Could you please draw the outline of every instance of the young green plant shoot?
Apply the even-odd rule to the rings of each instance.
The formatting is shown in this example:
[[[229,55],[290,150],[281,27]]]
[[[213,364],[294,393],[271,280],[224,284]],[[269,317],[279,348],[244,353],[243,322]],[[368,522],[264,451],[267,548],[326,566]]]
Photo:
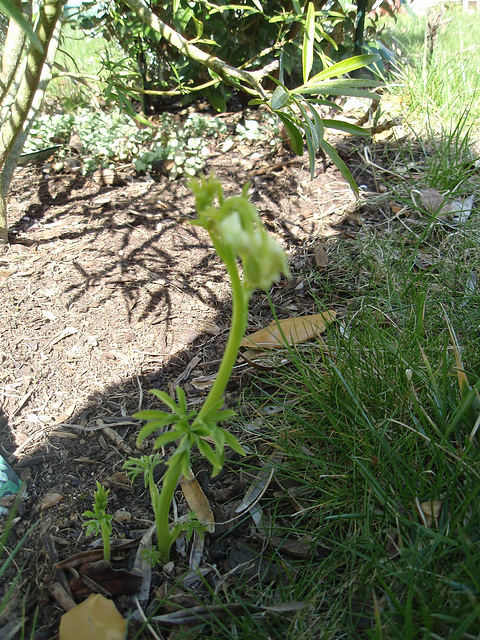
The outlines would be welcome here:
[[[157,390],[150,391],[169,408],[170,412],[151,410],[138,412],[134,417],[147,421],[136,441],[140,443],[156,431],[170,426],[170,430],[162,433],[155,441],[154,450],[179,440],[177,448],[168,460],[161,491],[157,487],[153,478],[153,469],[160,460],[157,456],[128,460],[125,464],[126,471],[134,478],[143,471],[145,484],[149,486],[158,537],[158,556],[161,563],[169,562],[171,545],[179,534],[177,526],[170,531],[169,511],[180,476],[190,477],[190,461],[191,449],[195,445],[203,456],[212,464],[214,476],[223,468],[226,445],[243,455],[243,449],[234,436],[217,425],[235,415],[232,410],[222,410],[224,391],[229,380],[246,327],[249,300],[256,287],[266,290],[283,274],[289,275],[286,256],[282,248],[268,235],[255,208],[249,200],[247,185],[240,196],[224,198],[221,183],[213,177],[198,180],[191,180],[190,185],[195,197],[198,216],[192,223],[207,230],[218,255],[226,265],[232,288],[232,319],[230,332],[222,361],[214,383],[200,411],[188,411],[185,392],[177,387],[177,402],[164,392]],[[243,277],[237,262],[240,259]]]
[[[104,560],[110,563],[110,538],[112,531],[112,524],[111,526],[112,515],[106,514],[106,507],[110,489],[105,489],[97,480],[97,489],[94,494],[94,504],[93,511],[87,511],[83,513],[83,517],[92,518],[82,525],[87,528],[87,535],[96,535],[101,534],[103,542],[104,554]]]

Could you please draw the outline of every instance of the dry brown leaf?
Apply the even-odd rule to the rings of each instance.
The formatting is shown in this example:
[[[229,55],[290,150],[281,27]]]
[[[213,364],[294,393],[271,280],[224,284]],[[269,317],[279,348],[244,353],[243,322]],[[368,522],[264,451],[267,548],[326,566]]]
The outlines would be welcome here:
[[[416,504],[417,510],[420,516],[424,522],[425,526],[430,527],[438,525],[438,519],[442,510],[443,506],[443,501],[432,501],[418,502],[417,500]]]
[[[87,595],[91,593],[102,593],[116,597],[122,595],[132,595],[137,593],[142,583],[142,576],[136,572],[112,568],[111,563],[103,559],[93,562],[89,562],[80,566],[78,570],[78,575],[73,577],[70,581],[70,587],[75,595]]]
[[[244,337],[241,342],[241,346],[253,349],[267,348],[272,349],[284,347],[286,343],[291,345],[301,343],[321,334],[325,331],[327,324],[331,323],[335,318],[337,312],[329,310],[318,314],[306,316],[298,316],[271,322],[269,326],[254,333]]]
[[[195,512],[197,519],[201,522],[207,525],[207,531],[212,534],[215,530],[214,516],[210,505],[207,498],[204,493],[195,477],[191,474],[189,479],[184,476],[180,479],[180,484],[186,501],[191,511]]]
[[[452,213],[453,212],[452,205],[447,203],[446,197],[434,189],[426,188],[419,192],[421,205],[431,213],[440,215]]]
[[[325,269],[328,265],[328,257],[326,252],[321,244],[317,244],[314,249],[314,254],[316,266],[321,269]]]
[[[54,506],[58,504],[62,500],[64,496],[62,494],[55,492],[48,492],[44,497],[41,504],[41,509],[43,510]]]
[[[235,513],[241,513],[252,508],[265,492],[267,489],[273,477],[275,471],[277,467],[283,459],[283,452],[274,452],[265,463],[263,467],[259,472],[248,489],[243,499],[235,510]]]
[[[112,601],[99,594],[92,594],[86,600],[63,615],[60,622],[60,640],[122,640],[125,636],[127,622],[121,615]]]

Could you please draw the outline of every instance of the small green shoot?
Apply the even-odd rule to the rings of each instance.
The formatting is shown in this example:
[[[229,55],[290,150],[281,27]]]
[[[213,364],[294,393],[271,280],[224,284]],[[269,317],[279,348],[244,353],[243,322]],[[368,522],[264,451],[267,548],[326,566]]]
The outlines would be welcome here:
[[[112,531],[112,515],[106,513],[107,501],[110,490],[105,488],[97,481],[97,488],[94,494],[94,504],[93,511],[87,511],[83,513],[84,517],[91,518],[83,525],[87,530],[87,535],[101,535],[103,541],[104,557],[105,561],[110,562],[111,555],[110,548],[110,538]]]

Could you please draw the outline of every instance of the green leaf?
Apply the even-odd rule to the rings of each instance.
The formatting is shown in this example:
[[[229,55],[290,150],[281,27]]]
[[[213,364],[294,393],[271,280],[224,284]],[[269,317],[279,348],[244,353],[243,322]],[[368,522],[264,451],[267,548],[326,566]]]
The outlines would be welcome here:
[[[245,455],[245,451],[236,438],[229,432],[225,430],[224,432],[225,436],[225,441],[226,445],[230,446],[232,449],[241,455]]]
[[[180,439],[181,435],[176,431],[168,431],[157,438],[154,445],[154,449],[157,450],[165,445]]]
[[[140,420],[152,421],[153,420],[161,420],[168,416],[172,417],[171,414],[158,410],[143,410],[136,413],[132,416]]]
[[[320,145],[320,141],[323,140],[324,134],[325,122],[320,116],[314,106],[307,102],[306,101],[307,106],[312,113],[316,128],[317,135]]]
[[[323,125],[327,128],[331,128],[339,130],[354,135],[359,135],[368,137],[372,134],[370,132],[358,126],[344,121],[339,120],[327,119],[323,119]]]
[[[145,425],[140,431],[137,437],[137,443],[140,443],[151,435],[151,434],[160,429],[162,429],[174,420],[174,416],[170,416],[170,420],[164,422],[158,421],[160,422],[150,422]]]
[[[236,416],[236,412],[232,410],[223,410],[225,411],[220,411],[216,413],[215,414],[212,418],[210,418],[208,413],[205,417],[205,418],[208,422],[212,421],[216,423],[218,423],[229,419],[235,416]]]
[[[203,33],[204,26],[202,21],[198,20],[195,16],[192,16],[195,25],[196,31],[196,36],[195,40],[199,40],[202,37]]]
[[[352,57],[337,63],[323,70],[311,78],[308,82],[309,85],[328,79],[349,73],[354,70],[361,68],[379,60],[380,56],[377,54],[366,54]]]
[[[36,33],[34,32],[32,24],[28,21],[14,3],[8,0],[0,0],[0,12],[1,12],[18,23],[21,28],[23,29],[35,48],[40,52],[44,50],[41,42]]]
[[[304,83],[307,83],[309,75],[313,65],[314,44],[315,38],[315,11],[313,2],[309,2],[307,10],[302,51],[302,61],[303,79]]]
[[[320,145],[325,152],[330,157],[342,174],[347,181],[354,192],[358,195],[358,188],[352,175],[350,171],[345,163],[340,157],[333,147],[327,142],[323,140]]]
[[[259,11],[259,12],[263,14],[263,8],[261,3],[260,0],[252,0],[255,5]]]
[[[187,406],[187,404],[186,395],[182,387],[177,387],[176,390],[178,402],[178,406],[180,410],[182,415],[186,415],[188,411]]]
[[[278,85],[273,94],[270,102],[271,108],[275,111],[284,107],[288,102],[290,98],[290,93],[282,85]]]
[[[294,153],[299,156],[303,156],[303,139],[300,131],[297,126],[286,114],[279,112],[275,112],[280,119],[284,125],[290,139]]]
[[[172,398],[168,394],[164,392],[159,390],[154,389],[149,392],[158,398],[172,410],[176,415],[178,412],[178,406]]]
[[[213,468],[213,475],[216,475],[223,465],[222,459],[216,454],[208,443],[201,439],[199,439],[196,444],[199,450],[205,458],[209,461]]]
[[[310,87],[301,87],[294,92],[303,95],[333,95],[359,97],[374,100],[378,100],[379,96],[377,94],[363,90],[347,86],[323,85],[318,85]]]
[[[309,128],[308,122],[305,122],[304,131],[305,129],[305,136],[309,158],[309,162],[311,179],[313,180],[314,176],[315,164],[315,155],[316,149]]]
[[[218,112],[224,112],[226,109],[226,97],[222,91],[214,87],[210,87],[206,92],[209,101],[213,108]]]

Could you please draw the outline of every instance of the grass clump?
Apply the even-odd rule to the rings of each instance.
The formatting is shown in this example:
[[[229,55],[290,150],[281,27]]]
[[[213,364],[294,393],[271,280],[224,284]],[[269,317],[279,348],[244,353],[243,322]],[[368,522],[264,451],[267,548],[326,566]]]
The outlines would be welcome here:
[[[457,119],[463,111],[465,104],[470,104],[468,117],[470,124],[474,123],[480,114],[479,102],[480,92],[480,37],[480,14],[476,13],[466,13],[453,6],[446,7],[442,6],[431,8],[427,15],[414,18],[408,15],[400,16],[398,22],[390,26],[389,33],[399,51],[399,56],[394,81],[389,88],[390,92],[402,101],[402,113],[410,119],[418,119],[423,123],[430,114],[434,114],[439,123],[444,123],[451,119]]]
[[[291,486],[300,508],[295,514],[283,504],[271,505],[271,533],[297,538],[312,537],[326,554],[324,560],[303,568],[291,598],[309,602],[318,616],[316,627],[308,631],[321,638],[337,632],[378,638],[467,637],[455,634],[461,620],[463,633],[477,634],[480,630],[479,587],[479,552],[480,455],[477,442],[479,373],[477,363],[465,364],[473,390],[462,394],[457,378],[457,365],[448,332],[447,318],[439,304],[411,291],[400,304],[382,314],[371,299],[345,320],[340,330],[330,332],[326,348],[320,344],[290,352],[290,367],[256,384],[260,401],[281,409],[265,422],[266,438],[286,455],[276,476],[281,486]],[[272,387],[280,390],[272,399]]]

